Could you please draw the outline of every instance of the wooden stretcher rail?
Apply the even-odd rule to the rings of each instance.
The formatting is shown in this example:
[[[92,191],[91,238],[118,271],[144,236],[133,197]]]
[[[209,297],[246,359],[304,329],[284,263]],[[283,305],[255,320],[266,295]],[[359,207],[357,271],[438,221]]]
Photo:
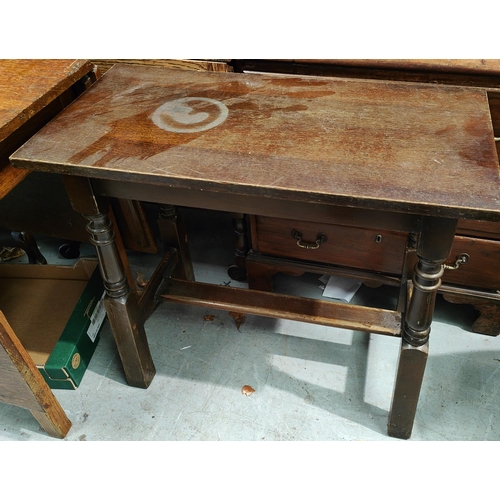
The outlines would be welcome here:
[[[161,297],[166,300],[182,304],[202,306],[230,311],[317,324],[397,337],[401,336],[401,314],[395,311],[354,305],[271,293],[189,281],[170,279],[166,291]]]

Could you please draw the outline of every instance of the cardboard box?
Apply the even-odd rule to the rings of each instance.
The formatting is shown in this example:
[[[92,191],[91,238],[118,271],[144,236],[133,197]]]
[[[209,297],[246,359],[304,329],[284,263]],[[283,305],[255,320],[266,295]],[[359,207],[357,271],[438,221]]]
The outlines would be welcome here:
[[[105,318],[105,312],[102,300],[104,296],[104,287],[98,267],[97,260],[82,259],[73,266],[36,265],[24,264],[0,264],[0,307],[24,347],[28,352],[50,387],[58,389],[76,389],[81,381],[99,340],[99,330]]]

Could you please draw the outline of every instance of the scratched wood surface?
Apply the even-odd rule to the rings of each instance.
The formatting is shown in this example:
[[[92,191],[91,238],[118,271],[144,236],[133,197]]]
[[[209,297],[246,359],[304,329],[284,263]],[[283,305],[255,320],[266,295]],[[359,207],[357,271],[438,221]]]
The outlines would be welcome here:
[[[10,158],[15,166],[100,178],[170,186],[241,195],[254,195],[281,199],[467,218],[498,219],[500,215],[498,162],[486,93],[483,89],[311,77],[179,71],[117,64],[83,95]]]
[[[82,60],[44,60],[40,59],[30,60],[8,59],[10,60],[0,60],[0,141],[2,141],[25,122],[68,88],[86,73],[92,70],[93,66],[90,61]]]
[[[54,101],[60,96],[73,84],[92,69],[93,65],[90,61],[82,60],[47,60],[39,59],[33,60],[5,59],[0,61],[0,199],[4,196],[26,177],[27,172],[14,168],[9,164],[8,156],[53,116],[62,109],[62,105],[54,106]]]

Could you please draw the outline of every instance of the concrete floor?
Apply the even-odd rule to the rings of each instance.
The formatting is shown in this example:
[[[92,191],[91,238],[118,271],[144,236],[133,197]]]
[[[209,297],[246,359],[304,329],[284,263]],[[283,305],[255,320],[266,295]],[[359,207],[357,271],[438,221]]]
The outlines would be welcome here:
[[[76,391],[53,390],[73,424],[65,440],[78,441],[397,441],[387,436],[386,427],[391,400],[400,340],[382,336],[247,315],[239,328],[227,312],[163,303],[145,325],[157,373],[148,390],[129,387],[126,383],[109,326],[106,321],[101,331],[101,339],[80,387]],[[475,315],[473,307],[452,305],[439,299],[431,337],[429,357],[411,441],[494,441],[500,439],[500,337],[488,337],[467,331]],[[196,277],[200,281],[233,286],[247,286],[230,280],[225,270],[233,261],[233,237],[230,216],[221,213],[185,210]],[[0,403],[0,441],[51,441],[27,410]],[[295,278],[278,275],[276,282],[276,291],[314,297],[320,297],[318,276],[311,275]],[[391,307],[395,304],[395,290],[385,287],[370,289],[362,286],[353,299],[355,303]],[[50,264],[69,264],[73,262],[58,256],[59,241],[38,237],[38,243]],[[129,257],[134,271],[149,276],[159,257],[130,252]],[[81,256],[95,255],[92,246],[82,245]],[[256,391],[247,398],[240,390],[248,384]]]

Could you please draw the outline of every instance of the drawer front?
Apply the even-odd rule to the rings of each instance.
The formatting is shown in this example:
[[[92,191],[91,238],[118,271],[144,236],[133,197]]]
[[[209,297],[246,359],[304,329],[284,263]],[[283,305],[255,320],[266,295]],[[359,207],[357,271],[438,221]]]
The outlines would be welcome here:
[[[399,275],[402,270],[408,236],[407,233],[342,226],[257,216],[251,218],[252,242],[252,247],[255,251],[266,255],[310,261],[376,271]],[[326,234],[326,240],[316,249],[307,249],[299,247],[296,240],[292,235],[293,230],[301,233],[301,244],[315,243],[319,234]]]
[[[461,253],[467,253],[470,258],[468,262],[455,270],[446,270],[442,281],[446,283],[493,290],[500,289],[500,241],[489,240],[456,236],[453,245],[449,258],[445,263],[452,264]]]
[[[479,221],[465,220],[459,220],[456,231],[457,235],[464,236],[480,237],[492,240],[500,240],[500,222]]]

